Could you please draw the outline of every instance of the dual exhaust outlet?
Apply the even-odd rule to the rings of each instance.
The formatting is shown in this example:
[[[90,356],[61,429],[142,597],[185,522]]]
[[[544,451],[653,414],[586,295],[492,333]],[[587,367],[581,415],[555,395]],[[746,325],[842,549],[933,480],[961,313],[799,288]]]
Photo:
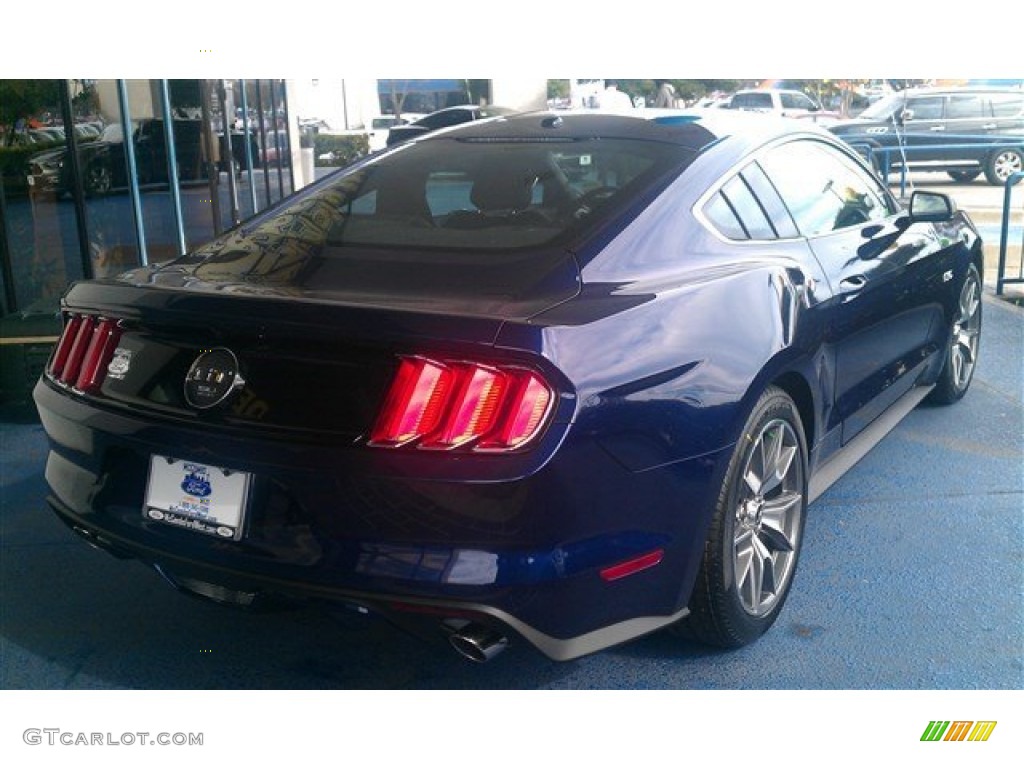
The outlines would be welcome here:
[[[509,644],[506,636],[482,624],[458,619],[451,619],[441,623],[448,633],[448,640],[453,649],[463,657],[476,663],[485,663],[501,653]],[[216,602],[249,607],[255,602],[256,594],[233,589],[171,574],[159,565],[154,565],[157,572],[175,588]],[[83,535],[87,535],[83,528],[75,530]],[[360,612],[367,611],[363,607]]]
[[[476,663],[484,663],[492,659],[508,647],[507,637],[481,624],[468,622],[453,630],[446,621],[445,626],[450,632],[448,637],[449,643],[455,651],[465,658]]]

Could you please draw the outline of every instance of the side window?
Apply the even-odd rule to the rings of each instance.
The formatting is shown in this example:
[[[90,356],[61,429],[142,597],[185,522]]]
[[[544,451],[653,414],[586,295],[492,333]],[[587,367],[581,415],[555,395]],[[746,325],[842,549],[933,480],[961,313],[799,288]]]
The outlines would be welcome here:
[[[745,93],[736,95],[733,99],[732,105],[734,108],[747,109],[769,109],[772,107],[771,94],[767,93]]]
[[[813,102],[807,97],[798,93],[780,93],[782,107],[788,109],[799,109],[812,110],[815,106]]]
[[[777,191],[773,186],[761,167],[756,161],[743,168],[741,175],[754,195],[761,204],[779,238],[794,238],[799,236],[799,232]]]
[[[723,186],[721,193],[730,205],[751,239],[760,240],[775,239],[777,236],[761,206],[747,185],[740,176],[736,176]]]
[[[890,199],[878,182],[838,151],[821,142],[808,140],[790,142],[772,149],[759,161],[782,198],[802,234],[811,237],[845,228],[883,219],[895,212]]]
[[[723,185],[720,191],[705,204],[703,212],[708,221],[725,237],[735,240],[770,240],[797,237],[799,233],[781,199],[757,162],[750,164]]]
[[[912,113],[911,120],[928,120],[941,119],[943,116],[943,107],[944,97],[940,96],[930,97],[913,98],[909,99],[906,108]]]
[[[991,97],[991,104],[992,112],[995,117],[1024,117],[1024,93],[1020,94],[993,94]]]
[[[982,103],[981,99],[975,95],[962,95],[959,94],[950,96],[946,109],[946,117],[952,119],[961,119],[970,118],[977,119],[983,117]]]

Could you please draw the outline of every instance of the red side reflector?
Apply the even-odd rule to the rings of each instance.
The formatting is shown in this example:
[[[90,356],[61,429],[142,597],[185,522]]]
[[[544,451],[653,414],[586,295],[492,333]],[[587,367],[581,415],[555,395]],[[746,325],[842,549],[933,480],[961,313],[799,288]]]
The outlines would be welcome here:
[[[461,448],[477,451],[500,452],[514,450],[525,445],[540,433],[553,403],[553,392],[538,374],[521,368],[464,361],[439,361],[416,357],[403,357],[380,414],[370,434],[369,444],[376,447],[398,448],[407,445],[426,450],[451,450]]]
[[[663,548],[654,551],[601,570],[599,575],[606,581],[614,581],[658,565],[662,560],[664,553]]]

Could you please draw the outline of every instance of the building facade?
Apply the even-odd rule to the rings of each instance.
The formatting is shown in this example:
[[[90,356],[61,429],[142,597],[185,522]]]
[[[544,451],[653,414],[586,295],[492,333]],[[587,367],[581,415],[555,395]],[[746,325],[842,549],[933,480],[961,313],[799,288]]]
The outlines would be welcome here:
[[[426,109],[480,101],[524,109],[544,108],[547,81],[453,80],[220,80],[0,80],[0,401],[26,398],[59,332],[59,298],[72,281],[116,274],[136,266],[166,261],[184,253],[279,201],[324,173],[368,151],[367,134],[375,118],[390,112],[397,100]]]

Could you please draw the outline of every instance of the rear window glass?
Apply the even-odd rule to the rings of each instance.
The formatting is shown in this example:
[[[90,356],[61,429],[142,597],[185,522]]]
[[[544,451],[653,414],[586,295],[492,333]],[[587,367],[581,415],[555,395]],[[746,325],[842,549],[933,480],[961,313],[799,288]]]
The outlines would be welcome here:
[[[355,246],[466,249],[512,249],[546,244],[629,201],[636,192],[689,158],[692,152],[670,144],[616,139],[588,139],[572,141],[500,141],[445,140],[413,145],[338,177],[313,194],[322,217],[324,245],[334,247]],[[296,205],[308,207],[312,204],[307,195]]]

